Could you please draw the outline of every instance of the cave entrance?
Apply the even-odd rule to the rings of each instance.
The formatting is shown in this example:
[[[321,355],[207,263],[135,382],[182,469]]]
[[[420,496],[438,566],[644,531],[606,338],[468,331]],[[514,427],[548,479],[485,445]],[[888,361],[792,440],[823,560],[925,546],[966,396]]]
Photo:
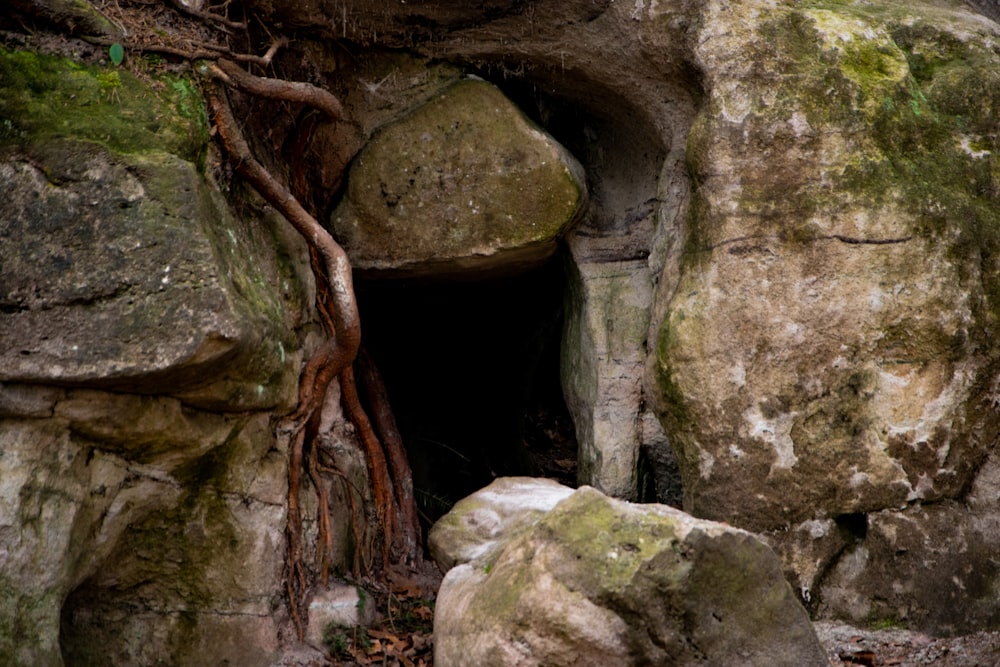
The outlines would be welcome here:
[[[358,279],[355,286],[364,330],[364,343],[383,376],[411,464],[418,507],[425,522],[434,522],[458,500],[502,476],[523,475],[550,477],[570,486],[576,485],[577,446],[573,425],[563,398],[559,374],[565,276],[562,257],[556,256],[541,267],[522,273],[487,279],[440,282]]]

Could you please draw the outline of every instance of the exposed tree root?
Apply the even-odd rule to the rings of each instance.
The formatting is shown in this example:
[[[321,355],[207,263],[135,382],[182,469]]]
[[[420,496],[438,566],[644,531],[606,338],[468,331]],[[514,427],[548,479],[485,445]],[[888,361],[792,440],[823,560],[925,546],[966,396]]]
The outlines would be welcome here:
[[[422,559],[422,549],[421,532],[413,488],[412,475],[400,432],[391,409],[386,388],[377,368],[365,349],[361,348],[356,364],[361,375],[366,402],[371,412],[376,431],[385,449],[396,494],[399,511],[396,539],[393,545],[393,561],[416,566]]]
[[[304,635],[304,604],[308,586],[303,552],[300,496],[303,470],[308,473],[319,498],[317,565],[323,585],[328,581],[328,558],[333,549],[329,511],[329,489],[320,475],[331,468],[320,464],[317,434],[321,409],[329,384],[339,377],[343,407],[356,428],[364,448],[374,498],[376,519],[382,529],[380,566],[394,561],[412,565],[419,561],[421,548],[409,469],[383,388],[369,389],[369,403],[375,407],[379,429],[390,450],[389,462],[359,399],[351,367],[360,347],[360,324],[349,261],[345,252],[297,199],[254,158],[232,114],[225,90],[211,82],[205,92],[218,135],[235,171],[285,217],[309,245],[317,287],[317,304],[328,338],[307,362],[300,377],[298,405],[279,425],[279,435],[288,440],[289,451],[286,586],[292,618],[300,638]],[[327,92],[306,84],[254,77],[232,62],[221,60],[208,68],[213,77],[250,93],[314,106],[336,121],[344,116],[339,101]],[[355,526],[356,550],[362,548]],[[354,513],[353,494],[348,493]],[[403,489],[398,500],[396,487]]]
[[[324,228],[302,207],[293,195],[254,158],[234,119],[224,92],[216,86],[208,85],[206,94],[221,142],[229,155],[235,171],[249,182],[263,198],[282,214],[318,255],[324,272],[316,278],[328,281],[332,306],[329,310],[331,325],[327,332],[330,337],[310,359],[302,375],[299,392],[299,403],[295,412],[284,420],[283,428],[293,432],[299,430],[321,402],[327,384],[354,360],[360,345],[360,319],[354,294],[352,272],[347,255]]]
[[[274,78],[258,77],[250,74],[234,63],[221,58],[216,64],[226,82],[248,93],[259,96],[306,104],[324,113],[332,120],[341,120],[343,116],[343,108],[338,99],[327,91],[303,82],[292,82]]]

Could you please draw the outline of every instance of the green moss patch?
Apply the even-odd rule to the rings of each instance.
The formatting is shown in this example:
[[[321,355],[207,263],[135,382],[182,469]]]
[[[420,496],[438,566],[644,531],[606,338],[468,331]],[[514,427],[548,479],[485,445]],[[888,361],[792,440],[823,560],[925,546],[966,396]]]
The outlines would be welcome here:
[[[121,154],[158,150],[170,152],[190,161],[201,163],[207,141],[207,117],[200,92],[185,78],[169,75],[140,79],[127,70],[84,65],[67,58],[27,52],[0,49],[0,145],[28,145],[56,137],[72,137],[100,143]]]

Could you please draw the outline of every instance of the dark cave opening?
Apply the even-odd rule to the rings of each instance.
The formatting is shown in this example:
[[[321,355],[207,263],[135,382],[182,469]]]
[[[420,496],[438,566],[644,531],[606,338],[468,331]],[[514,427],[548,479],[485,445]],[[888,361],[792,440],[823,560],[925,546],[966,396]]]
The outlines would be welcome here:
[[[576,483],[576,438],[562,394],[559,371],[565,276],[562,260],[558,255],[540,267],[518,274],[462,281],[357,280],[356,289],[363,325],[363,341],[383,376],[413,471],[416,497],[423,521],[430,523],[445,513],[454,503],[500,476],[526,475],[550,477],[570,486]]]

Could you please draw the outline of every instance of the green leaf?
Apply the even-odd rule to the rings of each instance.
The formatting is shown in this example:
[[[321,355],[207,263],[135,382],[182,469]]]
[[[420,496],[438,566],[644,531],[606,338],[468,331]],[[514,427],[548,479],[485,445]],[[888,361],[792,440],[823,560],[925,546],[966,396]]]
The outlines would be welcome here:
[[[112,62],[116,66],[121,64],[124,58],[124,51],[123,46],[119,43],[114,43],[109,48],[109,55]]]

